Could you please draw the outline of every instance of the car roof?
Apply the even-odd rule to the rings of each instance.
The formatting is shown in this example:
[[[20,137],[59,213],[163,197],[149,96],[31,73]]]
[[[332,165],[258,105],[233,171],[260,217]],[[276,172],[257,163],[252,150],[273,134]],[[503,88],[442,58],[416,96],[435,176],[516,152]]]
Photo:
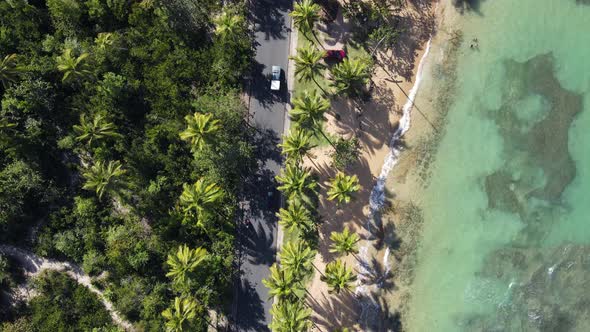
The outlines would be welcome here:
[[[281,69],[281,67],[279,66],[272,66],[272,71],[280,71]]]

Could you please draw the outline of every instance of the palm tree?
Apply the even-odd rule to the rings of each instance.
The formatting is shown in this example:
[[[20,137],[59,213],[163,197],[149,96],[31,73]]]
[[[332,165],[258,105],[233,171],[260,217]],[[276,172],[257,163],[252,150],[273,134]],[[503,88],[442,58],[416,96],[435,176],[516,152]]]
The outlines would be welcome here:
[[[270,299],[276,295],[279,301],[292,300],[298,297],[297,293],[303,293],[303,289],[293,271],[278,267],[276,263],[270,267],[270,275],[267,279],[263,279],[262,282],[269,290]]]
[[[7,89],[10,83],[16,81],[18,74],[22,71],[17,65],[16,61],[17,55],[15,54],[10,54],[6,56],[0,62],[0,81],[4,89]]]
[[[310,322],[311,310],[304,307],[300,301],[293,302],[283,302],[274,304],[270,311],[273,319],[269,326],[273,332],[304,332],[309,330],[310,326]]]
[[[126,172],[119,161],[110,161],[106,163],[99,161],[96,163],[83,173],[83,177],[86,178],[86,182],[83,187],[83,189],[95,191],[100,200],[105,193],[113,194],[117,194],[125,185],[122,177]]]
[[[225,7],[223,11],[214,21],[215,25],[216,25],[215,34],[223,38],[228,38],[235,39],[242,30],[243,28],[244,17],[236,13],[232,10],[227,7]]]
[[[314,47],[306,47],[297,49],[296,56],[289,57],[294,60],[295,64],[295,75],[300,79],[307,82],[307,81],[311,80],[325,93],[324,89],[321,86],[316,80],[316,76],[321,76],[322,72],[325,67],[321,62],[324,52],[318,50]]]
[[[288,163],[280,175],[276,176],[276,180],[281,184],[278,188],[278,190],[283,191],[290,199],[296,195],[305,195],[307,191],[314,191],[317,185],[317,184],[312,178],[311,172],[307,169],[305,169],[300,166],[293,163]]]
[[[319,278],[329,286],[329,293],[334,293],[339,294],[343,290],[350,291],[352,287],[351,283],[356,280],[356,276],[353,273],[351,269],[347,268],[345,263],[340,260],[329,262],[326,266],[324,275]]]
[[[80,56],[76,57],[72,54],[72,49],[67,48],[62,55],[57,57],[58,70],[64,73],[62,80],[64,82],[70,80],[74,80],[83,79],[92,75],[88,61],[89,53],[82,53]]]
[[[310,212],[302,203],[300,200],[290,200],[287,209],[280,208],[277,216],[279,219],[279,223],[284,227],[292,231],[296,229],[307,230],[311,228],[312,220]]]
[[[165,324],[167,332],[172,332],[191,331],[191,325],[196,315],[197,307],[197,303],[193,300],[189,298],[182,298],[176,297],[174,303],[174,309],[169,308],[162,312],[162,316],[167,320]]]
[[[313,2],[313,0],[304,0],[300,2],[295,2],[294,7],[289,15],[293,17],[293,21],[296,27],[301,30],[304,35],[307,39],[311,41],[307,35],[310,31],[318,43],[321,45],[315,33],[314,28],[315,23],[319,20],[321,7]]]
[[[113,33],[99,33],[95,41],[96,44],[99,49],[104,51],[105,50],[114,44],[114,37]]]
[[[167,263],[171,270],[165,276],[172,278],[174,282],[181,285],[185,284],[186,280],[195,270],[208,256],[207,250],[201,247],[195,249],[191,249],[185,245],[181,245],[175,255],[170,254],[167,259]]]
[[[346,58],[332,69],[332,85],[335,90],[335,94],[339,94],[342,93],[350,97],[357,96],[364,89],[370,78],[369,64],[366,60],[354,59],[350,59]]]
[[[311,92],[306,91],[299,97],[292,99],[293,108],[289,112],[290,116],[298,125],[316,130],[335,148],[333,143],[331,141],[325,134],[322,128],[322,124],[325,119],[325,113],[330,107],[330,102],[321,96],[320,97],[315,90]]]
[[[283,246],[279,255],[281,265],[286,269],[292,271],[294,275],[301,279],[306,275],[310,273],[312,268],[312,261],[315,255],[311,248],[303,241],[299,241],[295,242],[289,242]]]
[[[297,129],[290,131],[289,135],[284,136],[283,142],[278,145],[282,150],[281,153],[287,156],[287,161],[293,161],[297,163],[301,162],[304,156],[308,156],[313,163],[313,159],[309,156],[309,151],[316,146],[311,142],[311,132],[300,129]]]
[[[220,121],[216,119],[212,119],[213,115],[210,113],[204,113],[206,114],[196,112],[192,116],[188,115],[184,118],[187,122],[187,129],[186,129],[180,133],[180,139],[187,141],[191,144],[191,151],[194,153],[201,150],[204,146],[206,144],[210,143],[215,133],[221,129]]]
[[[333,242],[330,248],[330,252],[334,253],[338,253],[340,255],[354,254],[358,253],[358,247],[357,245],[360,240],[358,234],[351,232],[348,227],[345,227],[342,233],[336,232],[331,232],[330,238]]]
[[[205,228],[203,217],[219,204],[225,194],[223,190],[215,182],[211,183],[202,178],[201,178],[192,185],[187,184],[183,184],[183,191],[180,197],[180,205],[182,206],[185,217],[183,222],[187,222],[190,219],[196,219],[197,225],[202,228]]]
[[[343,172],[339,171],[336,175],[328,184],[328,200],[336,200],[338,204],[349,203],[353,196],[352,195],[360,189],[359,181],[356,175],[349,176],[344,174]]]
[[[118,138],[123,136],[116,132],[116,128],[114,124],[106,121],[105,117],[100,114],[95,115],[91,122],[87,119],[85,114],[80,115],[80,125],[74,125],[73,128],[77,134],[76,141],[85,141],[88,146],[92,146],[92,142],[100,140],[110,137],[113,138]]]

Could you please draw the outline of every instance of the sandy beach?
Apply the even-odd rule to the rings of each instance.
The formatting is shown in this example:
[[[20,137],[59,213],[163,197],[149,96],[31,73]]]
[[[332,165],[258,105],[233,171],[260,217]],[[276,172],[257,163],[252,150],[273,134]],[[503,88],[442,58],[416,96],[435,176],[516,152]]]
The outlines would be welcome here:
[[[390,151],[389,143],[402,115],[402,108],[408,99],[408,94],[414,85],[419,62],[423,57],[427,41],[435,34],[437,3],[428,1],[409,2],[399,14],[401,23],[406,31],[392,50],[376,53],[375,69],[372,78],[372,100],[360,105],[361,111],[357,110],[354,102],[344,98],[335,98],[332,102],[332,110],[327,116],[328,120],[325,128],[328,133],[346,138],[358,137],[360,145],[359,160],[345,171],[349,174],[357,175],[362,186],[354,201],[339,210],[333,202],[327,202],[325,182],[336,173],[330,165],[332,148],[327,146],[314,149],[314,163],[307,161],[306,166],[316,170],[320,177],[321,188],[320,211],[323,221],[320,230],[319,248],[314,264],[322,271],[327,263],[336,257],[329,251],[330,233],[348,227],[361,235],[361,254],[345,258],[346,263],[357,271],[367,270],[371,273],[360,273],[355,293],[329,294],[326,285],[320,281],[320,275],[316,272],[307,290],[315,296],[309,300],[309,305],[314,309],[313,320],[323,330],[350,326],[354,331],[385,330],[394,325],[399,318],[396,314],[399,300],[391,300],[400,296],[395,281],[396,277],[387,271],[388,267],[383,263],[394,236],[388,218],[383,218],[384,224],[377,237],[368,232],[366,226],[369,216],[369,201],[371,192],[381,171],[384,162]],[[367,269],[359,269],[358,259],[362,256],[370,258],[365,264]]]

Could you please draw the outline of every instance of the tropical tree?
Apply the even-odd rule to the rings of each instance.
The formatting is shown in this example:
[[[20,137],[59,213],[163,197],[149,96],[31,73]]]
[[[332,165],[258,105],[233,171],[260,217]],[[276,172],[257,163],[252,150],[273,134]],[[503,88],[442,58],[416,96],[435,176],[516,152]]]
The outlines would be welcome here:
[[[22,70],[18,67],[16,62],[17,54],[10,54],[6,56],[0,62],[0,81],[5,90],[8,86],[8,85],[13,82],[17,79],[19,74]]]
[[[299,195],[304,196],[309,191],[314,191],[317,185],[317,184],[312,178],[311,172],[307,169],[305,169],[298,165],[293,163],[288,163],[280,175],[276,176],[276,180],[281,184],[278,189],[286,194],[286,196],[290,198],[295,197],[295,195]]]
[[[310,229],[312,224],[312,220],[310,211],[304,206],[300,200],[290,200],[287,209],[280,208],[277,216],[279,219],[279,223],[284,227],[292,231],[296,229],[305,230],[303,231]]]
[[[113,194],[117,194],[125,187],[125,183],[122,177],[126,172],[119,161],[110,161],[106,163],[102,161],[98,161],[83,173],[82,174],[86,181],[83,187],[83,189],[95,191],[100,200],[105,193]]]
[[[187,122],[187,128],[179,134],[182,140],[188,141],[191,145],[191,151],[194,152],[200,151],[205,145],[210,143],[215,133],[221,129],[220,121],[216,119],[212,119],[213,114],[209,113],[204,113],[206,114],[196,112],[192,116],[188,115],[184,118]]]
[[[61,56],[57,57],[58,70],[63,73],[62,81],[64,82],[72,80],[77,80],[86,78],[92,76],[92,73],[88,59],[90,53],[83,53],[79,56],[75,57],[72,52],[72,49],[66,48]]]
[[[183,184],[183,191],[180,197],[180,205],[181,205],[185,216],[184,221],[195,220],[196,218],[197,226],[205,229],[204,221],[204,217],[213,210],[213,208],[217,207],[225,195],[224,191],[215,183],[201,178],[191,185],[187,184]]]
[[[340,63],[332,68],[332,85],[335,91],[335,94],[344,94],[350,97],[358,96],[364,89],[370,78],[370,66],[368,60],[354,59],[350,59],[346,58]]]
[[[176,283],[180,285],[186,284],[187,278],[193,274],[195,270],[208,256],[207,250],[201,247],[195,249],[191,249],[186,245],[180,245],[175,255],[170,254],[167,259],[167,263],[170,269],[166,276],[171,278]]]
[[[223,11],[214,21],[216,28],[214,33],[222,38],[226,38],[235,39],[243,29],[244,17],[235,12],[231,7],[226,6]]]
[[[292,161],[297,163],[302,161],[304,156],[310,156],[309,153],[310,150],[316,146],[312,142],[311,132],[300,129],[296,129],[291,131],[290,131],[289,135],[284,136],[283,142],[278,145],[282,150],[281,153],[287,156],[288,161]]]
[[[304,307],[300,301],[296,301],[294,302],[282,302],[274,304],[270,311],[273,318],[271,323],[269,326],[273,332],[304,332],[309,330],[311,321],[310,320],[311,310]]]
[[[352,287],[351,283],[356,280],[356,276],[353,273],[351,269],[347,268],[346,264],[340,260],[336,260],[331,262],[327,264],[325,270],[325,274],[319,278],[328,285],[329,289],[329,293],[334,293],[339,294],[342,290],[346,290],[350,291]]]
[[[304,293],[303,289],[293,271],[280,267],[275,263],[270,268],[270,275],[267,279],[263,279],[262,282],[269,290],[269,298],[276,296],[280,301],[291,300],[298,298],[298,293]]]
[[[114,44],[114,37],[113,33],[103,32],[104,33],[99,33],[95,39],[95,42],[98,48],[99,49],[104,51],[110,47]]]
[[[107,122],[104,116],[100,114],[95,115],[91,121],[87,119],[86,115],[82,114],[80,117],[80,125],[74,125],[73,128],[77,135],[76,140],[79,141],[84,142],[91,147],[93,142],[107,138],[118,138],[123,136],[116,132],[116,128],[114,124],[110,122]]]
[[[330,248],[330,252],[334,253],[338,253],[340,255],[354,254],[358,253],[358,243],[360,240],[359,235],[355,233],[350,231],[346,226],[342,232],[331,232],[330,238],[333,242]]]
[[[318,50],[314,47],[306,46],[308,47],[298,48],[295,56],[289,57],[294,60],[295,64],[295,75],[300,79],[304,81],[308,81],[312,80],[325,94],[325,92],[316,79],[317,76],[321,76],[323,71],[325,67],[321,61],[323,57],[324,52]]]
[[[192,331],[192,323],[196,315],[197,307],[197,303],[193,299],[187,298],[182,298],[176,297],[174,303],[174,308],[169,308],[162,312],[162,316],[166,319],[165,327],[166,325],[166,331],[171,332]]]
[[[356,175],[349,176],[344,174],[343,172],[339,171],[336,175],[328,184],[328,200],[336,200],[338,204],[349,203],[353,196],[352,195],[360,189],[359,181]]]
[[[309,246],[302,241],[295,242],[289,242],[283,246],[279,255],[281,264],[284,269],[292,271],[295,276],[300,279],[311,272],[313,259],[315,254]]]
[[[315,23],[319,20],[321,7],[312,0],[304,0],[300,2],[295,2],[293,9],[289,15],[293,17],[293,21],[296,27],[301,30],[305,37],[309,40],[308,33],[312,33],[317,42],[321,45],[315,33],[314,28]]]
[[[325,112],[330,109],[330,102],[321,96],[320,97],[315,90],[311,92],[306,91],[300,96],[292,99],[293,108],[289,112],[290,117],[299,125],[302,127],[309,128],[319,132],[332,146],[334,146],[330,139],[325,134],[322,128],[323,124],[322,124],[325,119]]]

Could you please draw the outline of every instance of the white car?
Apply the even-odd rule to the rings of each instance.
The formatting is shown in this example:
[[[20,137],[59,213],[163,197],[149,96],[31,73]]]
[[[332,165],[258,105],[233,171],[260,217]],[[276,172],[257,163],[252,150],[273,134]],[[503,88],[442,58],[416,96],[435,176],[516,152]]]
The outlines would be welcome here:
[[[272,66],[271,86],[271,90],[276,91],[280,90],[281,69],[281,67],[279,66]]]

